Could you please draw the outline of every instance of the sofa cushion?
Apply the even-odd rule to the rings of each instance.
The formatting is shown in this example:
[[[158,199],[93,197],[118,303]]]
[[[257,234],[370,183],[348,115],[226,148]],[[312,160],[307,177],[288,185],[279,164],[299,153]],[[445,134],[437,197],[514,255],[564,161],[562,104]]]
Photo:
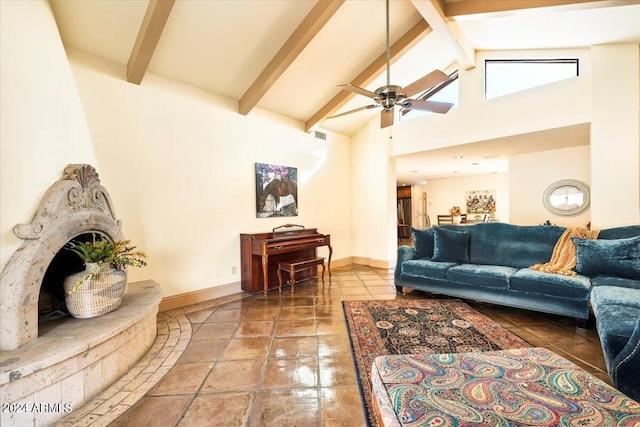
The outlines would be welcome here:
[[[434,228],[420,229],[415,229],[413,228],[411,229],[413,241],[413,246],[416,252],[416,257],[420,259],[430,259],[433,257],[434,245]]]
[[[582,300],[588,300],[590,295],[591,287],[589,278],[580,275],[574,276],[568,276],[542,272],[528,268],[524,268],[517,271],[510,279],[510,289],[527,292],[558,297]]]
[[[478,286],[504,289],[508,289],[509,283],[509,278],[518,270],[511,267],[482,265],[464,264],[451,267],[446,272],[446,278],[450,281]]]
[[[575,270],[579,273],[591,277],[599,275],[612,276],[634,279],[640,279],[640,236],[630,238],[605,240],[572,239],[576,246],[577,264]]]
[[[631,237],[640,236],[640,225],[632,225],[628,226],[624,226],[613,228],[605,229],[601,230],[598,236],[598,239],[616,239],[627,238]]]
[[[433,229],[434,231],[434,253],[432,259],[434,261],[447,262],[451,262],[460,264],[469,262],[468,248],[469,244],[469,233],[466,231],[456,231],[437,227]]]
[[[601,306],[612,305],[616,305],[624,307],[631,307],[640,309],[640,290],[637,289],[623,288],[612,286],[600,286],[593,289],[591,295],[591,302],[595,315],[598,316],[598,311]]]
[[[407,261],[402,264],[402,274],[410,276],[430,278],[434,279],[445,280],[445,276],[447,269],[456,265],[455,263],[443,262],[436,262],[428,260],[419,259],[415,260],[411,260]]]
[[[607,354],[609,359],[614,359],[628,343],[640,316],[640,290],[607,286],[602,286],[593,289],[591,300],[596,320],[596,325],[603,349]]]
[[[555,244],[566,228],[554,226],[521,226],[504,223],[480,223],[465,227],[470,232],[469,254],[470,264],[476,264],[499,265],[517,268],[525,268],[538,263],[544,263],[550,260]]]
[[[625,288],[640,289],[640,280],[636,280],[617,277],[611,276],[597,276],[591,279],[591,283],[592,287],[603,286],[616,286]]]

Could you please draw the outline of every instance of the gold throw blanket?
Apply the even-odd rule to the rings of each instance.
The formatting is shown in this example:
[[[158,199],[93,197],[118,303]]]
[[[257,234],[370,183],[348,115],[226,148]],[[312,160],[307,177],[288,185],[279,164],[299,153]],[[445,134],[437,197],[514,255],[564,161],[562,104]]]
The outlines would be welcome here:
[[[536,264],[530,267],[531,269],[544,272],[570,276],[575,276],[576,272],[572,269],[577,265],[576,248],[571,238],[590,239],[595,239],[598,237],[600,230],[592,230],[582,227],[568,227],[559,239],[554,248],[550,261],[546,263]]]

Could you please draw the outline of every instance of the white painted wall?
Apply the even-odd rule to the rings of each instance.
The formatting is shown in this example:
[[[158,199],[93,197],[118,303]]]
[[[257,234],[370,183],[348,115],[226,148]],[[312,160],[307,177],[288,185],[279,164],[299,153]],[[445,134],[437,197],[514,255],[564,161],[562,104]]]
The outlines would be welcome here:
[[[508,174],[497,174],[470,176],[465,176],[457,178],[427,181],[426,187],[428,202],[427,211],[431,221],[432,225],[437,225],[437,215],[449,215],[449,209],[453,206],[459,206],[464,214],[466,211],[466,192],[477,190],[496,190],[496,218],[502,222],[509,222],[510,215],[509,208],[509,179]]]
[[[387,267],[393,265],[395,261],[397,242],[397,227],[395,161],[389,156],[391,145],[389,129],[379,130],[379,120],[372,120],[366,128],[355,136],[352,141],[353,213],[353,258],[358,262],[380,267]]]
[[[640,223],[640,44],[620,44],[618,45],[604,45],[592,47],[593,67],[592,99],[593,109],[593,121],[591,127],[592,210],[593,223],[595,227],[602,228]]]
[[[149,265],[143,269],[130,269],[131,280],[152,278],[159,282],[168,296],[240,281],[240,233],[263,232],[287,223],[301,224],[331,234],[334,260],[350,257],[352,252],[351,157],[350,138],[330,133],[326,141],[318,140],[303,131],[302,123],[257,109],[246,116],[237,114],[237,102],[147,72],[141,86],[126,83],[123,66],[77,51],[69,51],[69,57],[83,103],[103,176],[114,201],[117,214],[122,219],[124,234],[149,253]],[[298,168],[299,217],[255,218],[255,163],[270,163]],[[322,247],[318,252],[327,257],[328,251]]]
[[[29,1],[0,1],[0,187],[0,266],[4,266],[12,254],[23,243],[11,232],[13,225],[30,222],[40,200],[50,185],[61,178],[64,168],[70,163],[89,163],[98,167],[79,96],[56,25],[50,5],[46,0]]]
[[[559,180],[574,179],[591,186],[590,157],[590,147],[587,145],[569,148],[514,156],[509,157],[509,181],[510,195],[509,200],[510,222],[514,224],[527,225],[542,224],[548,219],[551,223],[563,226],[586,226],[591,220],[591,210],[589,209],[575,216],[560,216],[547,211],[543,204],[543,195],[548,186]]]

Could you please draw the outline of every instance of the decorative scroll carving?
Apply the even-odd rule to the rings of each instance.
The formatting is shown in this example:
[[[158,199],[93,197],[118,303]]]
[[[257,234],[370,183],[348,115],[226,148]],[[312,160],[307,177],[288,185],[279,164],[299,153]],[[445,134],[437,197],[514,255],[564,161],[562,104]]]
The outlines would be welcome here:
[[[85,164],[70,164],[65,169],[63,175],[63,180],[75,180],[81,185],[80,189],[73,187],[68,194],[68,198],[70,205],[85,208],[102,208],[105,197],[103,189],[101,185],[98,173],[92,166]]]
[[[52,223],[64,218],[72,211],[77,212],[85,210],[92,211],[97,211],[108,216],[120,228],[121,222],[116,218],[110,197],[107,191],[101,184],[99,176],[95,168],[87,164],[70,164],[63,170],[63,177],[50,188],[45,195],[31,222],[14,226],[13,231],[15,236],[24,240],[30,240],[39,239],[43,233]]]
[[[19,238],[24,240],[29,239],[35,239],[39,238],[43,230],[43,225],[36,223],[32,223],[30,224],[18,224],[13,227],[13,232],[15,236]]]

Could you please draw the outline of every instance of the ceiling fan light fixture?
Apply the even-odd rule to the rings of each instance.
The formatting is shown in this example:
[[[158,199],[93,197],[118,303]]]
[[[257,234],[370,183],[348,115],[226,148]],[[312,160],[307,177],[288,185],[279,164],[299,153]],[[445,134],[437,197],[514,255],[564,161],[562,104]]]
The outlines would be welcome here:
[[[387,84],[377,89],[373,92],[352,84],[338,85],[339,88],[371,98],[375,104],[366,107],[362,107],[328,117],[329,119],[338,117],[371,108],[382,107],[381,118],[381,129],[393,125],[394,117],[394,106],[400,106],[403,114],[412,109],[443,114],[449,111],[453,104],[438,102],[409,99],[410,97],[449,80],[449,76],[439,70],[435,70],[405,87],[390,84],[390,69],[389,14],[389,0],[386,0],[386,53],[387,59],[386,64]]]

